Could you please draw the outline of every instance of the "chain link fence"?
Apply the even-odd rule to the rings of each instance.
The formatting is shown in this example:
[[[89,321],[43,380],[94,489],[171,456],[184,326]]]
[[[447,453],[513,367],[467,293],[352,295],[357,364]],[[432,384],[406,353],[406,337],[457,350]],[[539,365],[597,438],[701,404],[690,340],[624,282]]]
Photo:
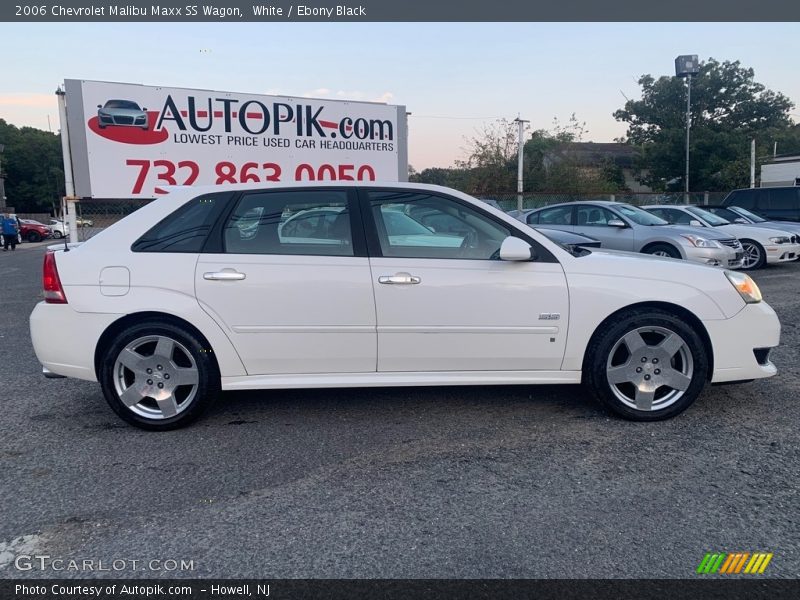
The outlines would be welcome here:
[[[87,198],[76,203],[78,237],[78,241],[85,241],[150,202],[152,200],[146,199],[102,200]]]
[[[682,192],[668,193],[632,193],[623,191],[615,193],[602,192],[598,193],[539,192],[526,192],[522,194],[522,210],[541,207],[547,205],[580,200],[601,200],[625,202],[639,206],[659,204],[685,204],[686,194]],[[480,199],[492,200],[498,203],[503,210],[510,211],[518,208],[518,193],[512,192],[482,193],[471,194]],[[688,197],[688,203],[701,205],[708,204],[717,204],[726,196],[728,192],[689,192]]]

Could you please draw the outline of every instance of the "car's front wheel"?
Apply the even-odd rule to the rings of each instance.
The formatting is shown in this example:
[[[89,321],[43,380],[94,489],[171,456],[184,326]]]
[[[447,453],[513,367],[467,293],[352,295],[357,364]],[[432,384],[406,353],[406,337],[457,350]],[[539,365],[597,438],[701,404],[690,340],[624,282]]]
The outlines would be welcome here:
[[[627,419],[639,421],[654,421],[672,417],[686,410],[702,392],[708,377],[709,360],[702,340],[692,326],[674,314],[658,309],[633,310],[610,323],[597,332],[588,348],[584,372],[584,381],[596,397],[607,409]]]
[[[57,239],[61,239],[63,236],[63,234],[58,230],[54,230],[53,233],[53,237]]]
[[[113,410],[128,423],[148,430],[167,430],[184,426],[199,417],[212,403],[219,391],[220,381],[217,367],[208,348],[196,335],[169,322],[154,321],[135,325],[125,330],[114,339],[104,353],[98,374],[104,395]]]
[[[741,242],[743,249],[742,270],[754,270],[762,268],[766,262],[766,252],[762,245],[753,240],[746,239],[742,239]]]
[[[682,254],[672,245],[664,243],[660,243],[658,244],[654,244],[648,247],[644,252],[652,255],[680,259]]]

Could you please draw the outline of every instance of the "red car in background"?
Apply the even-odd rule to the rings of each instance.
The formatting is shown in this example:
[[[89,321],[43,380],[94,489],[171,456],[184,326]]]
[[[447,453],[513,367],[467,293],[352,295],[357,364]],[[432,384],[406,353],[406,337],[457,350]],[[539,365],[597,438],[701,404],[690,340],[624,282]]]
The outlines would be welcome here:
[[[19,219],[19,233],[22,240],[34,243],[51,237],[52,231],[49,227],[39,222],[25,219]]]

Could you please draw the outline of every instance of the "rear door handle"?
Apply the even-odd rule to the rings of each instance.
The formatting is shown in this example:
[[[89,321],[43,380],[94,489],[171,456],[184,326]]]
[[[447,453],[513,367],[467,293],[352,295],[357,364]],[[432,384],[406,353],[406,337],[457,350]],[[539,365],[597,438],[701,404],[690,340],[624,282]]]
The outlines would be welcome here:
[[[412,285],[421,283],[421,278],[407,273],[398,273],[392,276],[381,276],[377,279],[380,284],[400,285]]]
[[[206,280],[229,281],[243,280],[246,278],[246,274],[231,269],[228,269],[216,272],[208,272],[204,273],[203,278]]]

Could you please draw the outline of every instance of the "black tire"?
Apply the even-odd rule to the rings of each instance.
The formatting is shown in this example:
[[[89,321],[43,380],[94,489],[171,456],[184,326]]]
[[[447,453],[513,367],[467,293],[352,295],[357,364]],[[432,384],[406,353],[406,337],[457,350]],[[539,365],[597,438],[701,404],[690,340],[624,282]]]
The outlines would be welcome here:
[[[623,418],[635,421],[656,421],[671,418],[686,410],[697,398],[703,390],[708,378],[709,361],[705,345],[693,326],[674,314],[660,309],[633,309],[601,327],[594,335],[586,351],[583,374],[583,383],[606,409]],[[677,334],[684,343],[670,360],[669,373],[679,371],[682,366],[687,373],[682,375],[683,381],[688,383],[681,394],[664,385],[655,377],[668,377],[652,374],[659,371],[657,358],[647,357],[649,362],[641,361],[637,354],[629,352],[626,343],[622,349],[619,344],[628,333],[654,328],[652,332],[638,333],[647,345],[640,350],[643,354],[657,354],[658,345],[649,345],[651,341],[657,344],[663,330]],[[623,401],[619,396],[638,394],[639,387],[631,382],[623,382],[613,385],[609,382],[609,369],[616,369],[616,360],[622,360],[620,367],[629,367],[642,372],[643,379],[649,372],[651,384],[640,381],[641,386],[652,385],[655,389],[650,409],[642,410]],[[673,394],[678,397],[670,402],[669,394]],[[661,369],[666,364],[662,355]],[[625,352],[630,353],[626,362],[624,356]],[[660,402],[664,408],[657,407]]]
[[[648,254],[666,256],[677,259],[682,259],[680,252],[672,245],[665,243],[657,243],[649,246],[641,252]]]
[[[758,255],[758,259],[754,263],[747,266],[743,263],[741,269],[747,271],[763,268],[766,263],[766,252],[763,246],[754,240],[746,239],[740,239],[745,255],[745,261],[747,258],[749,253],[755,253]]]
[[[207,345],[196,335],[181,327],[167,321],[156,320],[133,325],[116,336],[101,352],[102,360],[99,365],[99,380],[106,400],[117,415],[130,424],[146,430],[160,431],[176,429],[187,425],[199,418],[213,403],[220,391],[220,377],[218,368]],[[144,398],[141,405],[130,408],[123,403],[116,386],[118,376],[115,367],[122,351],[131,344],[148,337],[168,338],[178,343],[174,366],[181,357],[185,362],[184,349],[190,355],[197,372],[197,382],[193,397],[185,400],[186,406],[181,405],[180,412],[173,416],[150,417],[139,414],[134,410],[148,409],[144,403],[157,404],[152,398]],[[133,371],[128,371],[125,376],[134,375]],[[147,360],[154,358],[145,356]]]
[[[61,231],[55,230],[53,232],[53,237],[56,239],[61,239],[63,236],[64,235],[60,232]]]
[[[35,231],[31,231],[27,234],[26,238],[28,242],[33,243],[37,243],[41,241],[42,239],[42,235]]]

